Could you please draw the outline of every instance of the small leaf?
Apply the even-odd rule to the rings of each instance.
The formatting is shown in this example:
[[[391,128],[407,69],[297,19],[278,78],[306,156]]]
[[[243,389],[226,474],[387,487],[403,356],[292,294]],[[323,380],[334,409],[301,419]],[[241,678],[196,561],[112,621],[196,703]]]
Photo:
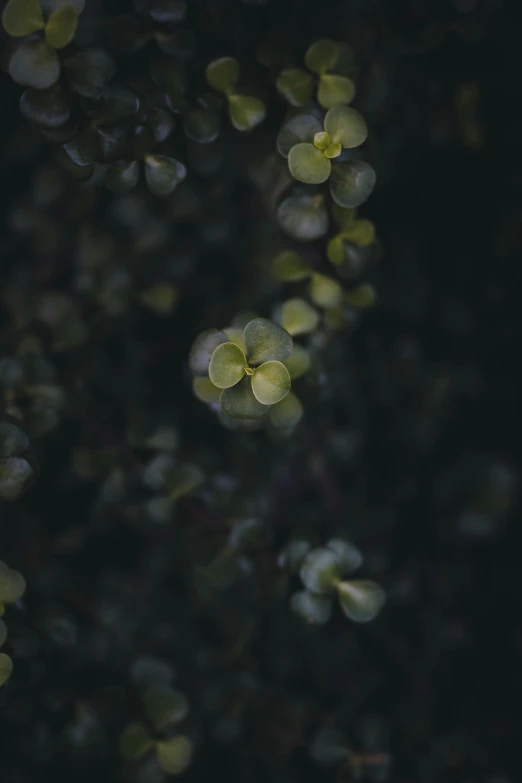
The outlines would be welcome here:
[[[370,307],[376,302],[376,295],[375,288],[370,284],[361,284],[345,294],[345,303],[356,309],[365,309]]]
[[[303,408],[301,403],[295,394],[289,392],[285,398],[271,408],[269,414],[269,420],[272,425],[277,428],[291,429],[296,426],[302,417],[303,413]]]
[[[209,365],[213,352],[220,344],[229,342],[227,335],[222,331],[211,329],[205,331],[197,337],[192,346],[189,356],[189,365],[191,370],[195,375],[204,376],[208,376]]]
[[[307,263],[300,254],[294,251],[283,251],[274,258],[272,265],[273,272],[276,278],[281,281],[295,282],[307,278],[310,274],[310,269]]]
[[[43,39],[34,41],[22,41],[9,62],[9,73],[16,83],[38,89],[45,89],[50,87],[58,80],[60,73],[60,64],[55,51],[49,48]]]
[[[343,566],[343,574],[355,571],[363,564],[363,556],[358,548],[341,538],[333,538],[328,541],[326,546],[337,554]]]
[[[225,94],[230,92],[236,87],[239,76],[239,66],[236,59],[228,57],[224,57],[213,61],[207,66],[205,73],[208,84],[216,90]]]
[[[102,97],[116,71],[116,65],[112,57],[104,49],[94,48],[88,48],[80,50],[65,60],[64,67],[72,89],[81,96],[90,99],[97,100]]]
[[[327,180],[331,171],[331,162],[325,157],[324,152],[309,143],[298,143],[290,151],[288,157],[288,165],[290,172],[295,179],[306,184],[321,184]]]
[[[2,24],[6,32],[13,37],[23,37],[44,28],[44,18],[38,0],[9,0],[4,8],[2,15]]]
[[[308,105],[312,101],[313,85],[313,79],[310,73],[301,69],[291,68],[282,71],[276,81],[276,87],[279,93],[287,100],[289,104],[295,107],[303,107]]]
[[[195,395],[201,402],[212,405],[219,403],[222,390],[215,386],[208,377],[197,377],[193,379],[192,387]]]
[[[95,161],[98,153],[98,140],[95,132],[92,127],[88,127],[70,141],[63,145],[63,150],[71,161],[77,166],[83,167],[92,165]]]
[[[285,123],[279,132],[276,141],[276,145],[279,152],[283,157],[288,157],[290,151],[295,145],[303,142],[308,143],[312,143],[316,134],[322,131],[322,126],[316,116],[311,114],[299,114]]]
[[[199,109],[194,109],[189,112],[184,121],[184,130],[189,139],[200,144],[207,144],[215,141],[219,134],[220,128],[219,118],[213,113]]]
[[[347,241],[360,246],[370,246],[375,240],[375,226],[368,220],[360,219],[362,220],[354,220],[342,230],[341,236],[344,241]]]
[[[78,21],[78,14],[75,8],[69,5],[65,5],[55,9],[51,14],[45,26],[45,36],[48,44],[54,49],[61,49],[68,45],[73,39],[76,32]]]
[[[345,106],[336,106],[328,111],[325,117],[325,129],[333,141],[339,142],[343,148],[348,149],[355,148],[363,144],[367,137],[368,132],[365,120],[359,112],[352,108]]]
[[[86,112],[93,120],[97,124],[101,125],[115,123],[133,116],[138,112],[140,105],[140,100],[134,92],[124,87],[116,85],[109,87],[100,99],[95,102],[84,102],[84,107]]]
[[[209,375],[210,379],[215,386],[221,389],[226,389],[238,383],[244,375],[247,364],[245,355],[239,346],[231,342],[227,342],[216,347],[212,355],[209,366]]]
[[[310,625],[324,625],[330,620],[332,612],[332,598],[319,595],[315,595],[307,590],[303,590],[295,593],[291,596],[290,603],[291,610],[299,617]]]
[[[277,210],[278,221],[285,232],[293,238],[302,241],[312,241],[325,235],[329,225],[328,216],[323,197],[318,195],[316,196],[304,196],[290,197],[282,201]]]
[[[306,300],[299,298],[293,298],[286,301],[281,308],[281,322],[284,328],[293,336],[309,333],[313,331],[317,328],[319,321],[319,314]]]
[[[304,559],[312,547],[307,540],[301,539],[293,539],[287,543],[281,552],[278,558],[278,566],[287,570],[291,573],[297,573]],[[280,406],[274,406],[271,412],[277,409]],[[289,396],[293,396],[291,392]]]
[[[179,183],[180,183],[186,178],[186,168],[182,163],[171,157],[164,155],[147,155],[145,159],[145,176],[150,192],[154,195],[160,197],[165,197],[171,194]]]
[[[304,560],[300,570],[300,578],[307,589],[316,594],[329,594],[334,590],[339,579],[342,573],[342,563],[337,553],[332,550],[325,548],[318,548],[311,551]]]
[[[11,677],[13,669],[13,663],[10,657],[4,653],[0,653],[0,687]]]
[[[190,764],[193,752],[193,745],[189,738],[183,735],[178,735],[167,739],[156,742],[156,751],[158,762],[163,771],[170,775],[177,775],[181,774],[187,769]]]
[[[369,622],[375,618],[379,613],[384,605],[386,596],[382,588],[376,583],[370,580],[352,580],[343,582],[338,585],[338,592],[341,608],[348,618],[356,622],[364,623]]]
[[[283,362],[289,372],[290,376],[292,380],[299,378],[308,371],[311,365],[311,360],[309,351],[294,342],[292,354]]]
[[[227,336],[230,342],[238,346],[243,352],[246,356],[246,346],[244,336],[244,329],[239,327],[231,326],[223,330]]]
[[[257,419],[262,417],[268,413],[270,409],[269,407],[260,403],[256,398],[253,393],[249,376],[244,376],[240,382],[233,386],[223,391],[221,395],[221,406],[224,412],[233,418],[244,419]]]
[[[310,71],[320,75],[334,68],[339,55],[339,45],[330,39],[320,39],[309,47],[305,55],[305,62]]]
[[[0,498],[7,500],[14,500],[19,497],[22,493],[26,484],[33,475],[33,470],[28,461],[20,457],[12,457],[6,460],[0,460]]]
[[[122,160],[110,164],[105,173],[105,184],[108,189],[114,192],[124,192],[135,187],[139,179],[139,165],[137,161],[130,161]]]
[[[256,398],[264,405],[274,405],[280,401],[288,394],[291,384],[290,376],[285,366],[279,361],[269,361],[260,365],[256,370],[254,375],[251,379],[252,386],[252,390]]]
[[[152,739],[146,727],[142,723],[136,722],[128,725],[124,730],[120,736],[118,744],[119,752],[123,759],[133,761],[142,758],[152,746]]]
[[[183,721],[187,716],[189,712],[189,705],[185,696],[182,692],[167,686],[154,686],[147,689],[143,696],[144,709],[148,718],[158,731],[164,731],[169,727],[177,724]]]
[[[340,305],[343,297],[343,289],[335,280],[327,276],[318,273],[314,273],[311,278],[309,291],[311,300],[318,306],[325,309],[330,309]]]
[[[273,360],[281,362],[291,354],[293,345],[292,338],[285,329],[272,321],[264,318],[257,318],[250,321],[244,329],[247,359],[250,365],[256,365]]]
[[[343,76],[332,74],[325,74],[320,77],[317,97],[319,104],[326,109],[341,105],[349,104],[355,96],[355,86],[352,80]]]
[[[266,114],[266,108],[263,102],[256,98],[249,96],[234,94],[228,95],[229,107],[229,115],[233,126],[240,131],[249,131],[253,129],[262,122]]]
[[[22,597],[26,589],[26,581],[22,574],[14,569],[12,569],[5,563],[0,560],[0,601],[4,603],[14,603]]]
[[[5,421],[0,421],[0,458],[5,458],[17,456],[21,456],[29,447],[29,440],[27,436],[21,429],[11,422]]]
[[[343,207],[352,208],[358,207],[368,199],[374,188],[376,180],[375,170],[366,161],[351,161],[346,163],[340,163],[333,166],[329,184],[332,197],[336,203]]]
[[[47,128],[54,128],[59,127],[68,121],[71,114],[69,105],[66,100],[65,95],[60,85],[55,85],[46,90],[27,89],[20,98],[20,110],[23,117],[28,121]]]

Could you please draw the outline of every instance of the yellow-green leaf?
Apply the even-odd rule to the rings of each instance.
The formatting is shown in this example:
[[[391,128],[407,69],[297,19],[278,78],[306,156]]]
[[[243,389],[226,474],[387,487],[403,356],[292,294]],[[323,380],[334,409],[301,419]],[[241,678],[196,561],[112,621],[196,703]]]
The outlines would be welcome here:
[[[310,269],[304,258],[298,253],[294,251],[283,251],[276,256],[273,260],[272,267],[274,275],[278,280],[286,282],[294,282],[304,279],[310,275]]]
[[[231,122],[236,129],[242,131],[249,131],[253,129],[262,122],[266,114],[266,107],[262,101],[254,97],[235,94],[228,95],[229,107],[229,114]]]
[[[227,93],[234,89],[237,84],[239,76],[239,66],[236,59],[229,57],[224,57],[213,61],[207,66],[205,73],[208,84],[216,90],[223,93]]]
[[[193,745],[189,738],[183,735],[178,735],[167,739],[156,742],[156,753],[159,764],[163,771],[171,775],[177,775],[183,773],[190,764],[193,751]]]
[[[370,580],[361,579],[363,580],[352,580],[339,583],[337,587],[341,608],[348,618],[356,622],[364,623],[373,620],[381,610],[386,600],[386,596],[382,588],[376,583]]]
[[[343,290],[341,286],[333,278],[315,272],[312,276],[309,289],[310,293],[310,297],[315,304],[320,307],[326,309],[330,309],[336,307],[342,302]]]
[[[226,389],[233,386],[239,382],[244,375],[247,362],[245,355],[239,346],[232,342],[227,342],[218,346],[214,351],[211,358],[209,366],[209,378],[215,386],[221,389]]]
[[[311,364],[310,352],[300,345],[295,342],[291,355],[286,359],[283,362],[289,373],[292,380],[297,379],[307,372]]]
[[[152,740],[145,726],[142,723],[136,722],[128,725],[123,731],[119,738],[118,747],[120,754],[125,760],[135,760],[143,757],[152,745]]]
[[[309,47],[305,55],[305,61],[306,65],[313,73],[322,74],[332,69],[336,64],[339,54],[339,45],[335,42],[329,39],[320,39]]]
[[[45,34],[48,44],[54,49],[61,49],[68,45],[73,39],[76,32],[78,21],[78,14],[75,8],[71,6],[66,5],[57,8],[52,12],[45,26]]]
[[[320,78],[317,97],[319,104],[326,109],[341,105],[349,104],[355,96],[355,86],[353,81],[346,77],[334,74],[323,74]]]
[[[306,184],[320,184],[326,181],[330,175],[331,171],[331,163],[322,150],[316,148],[313,144],[307,143],[300,143],[292,147],[288,156],[288,165],[290,172],[295,179]]]
[[[44,18],[38,0],[9,0],[4,8],[2,15],[2,24],[6,32],[13,37],[22,37],[28,35],[33,32],[43,29],[44,25]]]
[[[270,409],[269,418],[271,424],[276,428],[289,429],[295,427],[302,417],[303,413],[303,408],[301,403],[295,394],[289,392],[283,400],[276,404]]]
[[[319,321],[319,313],[305,300],[301,298],[292,298],[284,303],[281,310],[281,323],[290,335],[306,334],[315,330]]]
[[[0,687],[9,679],[12,673],[13,669],[13,663],[10,657],[4,653],[0,653]]]
[[[328,133],[333,141],[339,142],[343,148],[348,149],[354,148],[363,144],[367,137],[368,132],[365,120],[360,113],[351,107],[345,106],[335,106],[327,112],[325,119],[325,129]]]
[[[292,353],[293,342],[289,333],[279,325],[265,318],[255,318],[247,324],[244,331],[248,362],[252,365],[257,365],[271,360],[282,361]]]
[[[291,385],[291,381],[289,373],[286,367],[279,361],[269,361],[259,365],[251,379],[252,387],[253,392],[258,401],[265,405],[273,405],[279,402],[288,394]]]

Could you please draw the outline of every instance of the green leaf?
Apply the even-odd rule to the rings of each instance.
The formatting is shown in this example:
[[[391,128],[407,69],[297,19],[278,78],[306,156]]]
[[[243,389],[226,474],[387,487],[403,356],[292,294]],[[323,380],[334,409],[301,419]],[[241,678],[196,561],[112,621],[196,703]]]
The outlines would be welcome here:
[[[267,361],[258,367],[251,379],[252,387],[253,392],[258,401],[265,405],[273,405],[279,402],[288,394],[291,384],[290,376],[285,366],[279,361]]]
[[[171,157],[164,155],[147,155],[145,158],[145,176],[150,192],[154,195],[160,197],[166,197],[172,193],[178,184],[182,182],[186,176],[186,168],[182,163]]]
[[[246,348],[246,356],[250,365],[256,365],[273,360],[281,362],[291,354],[293,346],[292,338],[285,329],[272,321],[264,318],[255,318],[246,325],[244,332]]]
[[[325,156],[324,152],[316,148],[313,144],[307,143],[299,143],[290,150],[288,157],[288,164],[290,172],[295,179],[306,184],[320,184],[326,181],[330,175],[331,169],[331,163]]]
[[[288,157],[290,150],[297,144],[303,142],[312,143],[314,139],[315,134],[322,131],[322,126],[317,117],[311,114],[300,114],[285,123],[279,132],[276,141],[276,145],[279,152],[283,157]]]
[[[213,61],[207,67],[205,73],[208,84],[216,90],[226,94],[230,92],[236,87],[239,77],[239,64],[234,58],[224,57]]]
[[[232,418],[245,419],[257,419],[262,417],[267,414],[270,408],[257,400],[253,393],[249,376],[244,376],[240,382],[233,386],[223,391],[220,399],[222,410]]]
[[[322,237],[328,230],[329,224],[328,215],[323,198],[320,194],[313,196],[304,196],[290,197],[282,201],[277,210],[278,221],[285,232],[293,238],[302,241],[311,241]]]
[[[55,51],[49,48],[45,41],[41,40],[34,41],[22,41],[9,62],[9,73],[15,82],[22,85],[39,89],[45,89],[50,87],[58,80],[60,73],[60,64]]]
[[[296,426],[302,417],[303,413],[303,408],[301,403],[294,393],[289,392],[285,398],[271,408],[269,414],[269,420],[272,425],[277,428],[291,429]]]
[[[327,543],[326,547],[336,553],[342,563],[343,573],[344,574],[357,570],[363,564],[363,557],[359,549],[353,545],[340,538],[332,538]]]
[[[21,456],[29,447],[29,440],[27,436],[21,429],[11,422],[5,421],[0,421],[0,458],[6,458],[16,456]]]
[[[14,569],[12,569],[4,562],[0,560],[0,602],[7,603],[14,603],[20,599],[26,590],[26,581],[22,574]]]
[[[105,50],[97,48],[88,48],[80,50],[65,60],[64,66],[71,88],[80,96],[90,99],[97,100],[102,97],[116,71],[116,65],[113,59]]]
[[[28,121],[46,128],[56,128],[61,126],[68,121],[71,115],[70,107],[66,100],[65,95],[59,83],[46,90],[27,89],[20,98],[20,110],[23,117]]]
[[[278,567],[287,569],[291,573],[297,573],[304,559],[312,547],[307,540],[301,539],[293,539],[287,543],[281,552],[278,558]],[[271,409],[271,413],[279,407],[279,405]]]
[[[320,77],[317,98],[320,105],[327,110],[337,106],[351,103],[355,95],[355,86],[352,80],[343,76],[332,74],[325,74]]]
[[[209,366],[209,375],[210,379],[215,386],[221,389],[226,389],[238,383],[244,375],[247,362],[245,355],[239,346],[231,342],[227,342],[216,347],[212,355]]]
[[[124,160],[111,163],[107,168],[105,174],[105,184],[108,189],[114,192],[124,192],[135,187],[139,179],[139,162],[132,160],[131,161]]]
[[[152,739],[145,725],[138,722],[130,724],[125,728],[120,736],[118,744],[119,753],[124,760],[133,761],[142,758],[153,745]]]
[[[0,653],[0,687],[10,678],[13,670],[13,663],[10,657],[4,653]]]
[[[7,500],[14,500],[21,495],[26,484],[33,475],[33,470],[28,461],[20,457],[12,457],[6,460],[0,460],[0,498]]]
[[[213,352],[220,344],[229,342],[227,335],[222,331],[211,329],[203,332],[197,337],[192,346],[189,356],[189,365],[191,370],[195,375],[202,376],[208,376],[209,365]]]
[[[266,108],[263,102],[256,98],[249,96],[234,94],[228,94],[229,110],[229,115],[233,126],[240,131],[249,131],[253,129],[262,122],[266,114]]]
[[[291,596],[290,603],[291,610],[299,617],[310,625],[324,625],[330,620],[332,612],[332,602],[331,598],[320,595],[315,595],[307,590],[303,590],[295,593]]]
[[[44,28],[44,18],[38,0],[9,0],[4,8],[2,15],[2,24],[6,32],[13,37],[23,37]]]
[[[281,322],[284,328],[293,336],[309,333],[313,331],[317,328],[319,321],[319,314],[307,301],[301,298],[293,298],[286,301],[281,308]]]
[[[370,246],[375,240],[375,228],[371,221],[362,219],[360,220],[354,220],[342,230],[341,236],[344,241],[347,241],[360,246]]]
[[[274,275],[278,280],[286,282],[295,282],[307,278],[310,274],[310,269],[307,263],[300,254],[294,251],[283,251],[276,256],[273,260],[272,267]]]
[[[340,305],[343,297],[343,289],[335,280],[327,276],[318,273],[314,273],[311,278],[309,290],[312,301],[318,306],[325,309],[330,309]]]
[[[364,161],[351,161],[346,163],[340,163],[333,166],[329,184],[332,197],[336,203],[343,207],[352,208],[358,207],[368,199],[372,192],[376,181],[376,174],[371,165]]]
[[[193,379],[192,387],[195,395],[201,402],[212,405],[219,403],[222,390],[215,386],[208,377],[197,377]]]
[[[243,352],[246,356],[246,346],[244,336],[244,328],[232,326],[223,330],[227,336],[230,342],[238,346]]]
[[[356,309],[365,309],[370,307],[376,302],[376,292],[374,287],[370,284],[365,283],[358,286],[345,294],[345,303]]]
[[[190,739],[182,734],[168,739],[158,741],[156,744],[156,752],[159,765],[164,772],[170,775],[177,775],[181,774],[187,769],[190,764],[193,752],[193,745]]]
[[[302,107],[306,106],[311,102],[313,93],[313,79],[310,73],[301,69],[291,68],[282,70],[276,82],[276,87],[279,93],[287,100],[289,104],[295,107]]]
[[[292,380],[299,378],[308,371],[311,365],[311,360],[309,351],[297,344],[295,342],[293,348],[291,355],[283,362],[289,372],[290,376]]]
[[[364,623],[369,622],[375,618],[379,613],[384,605],[386,596],[382,588],[376,583],[370,580],[351,580],[342,582],[338,586],[338,592],[341,608],[348,618],[356,622]]]
[[[154,686],[147,689],[143,696],[144,709],[147,717],[154,726],[157,731],[164,731],[168,728],[181,722],[186,718],[189,712],[189,704],[184,694],[180,691],[167,686]]]
[[[202,144],[206,144],[214,142],[219,135],[220,127],[219,119],[214,113],[199,109],[190,110],[185,118],[184,123],[184,131],[188,138],[197,143]]]
[[[304,560],[300,570],[300,577],[305,587],[313,593],[320,594],[328,594],[333,592],[342,573],[342,564],[338,554],[332,550],[325,548],[318,548],[311,551]]]
[[[92,127],[88,127],[70,141],[63,145],[63,150],[71,161],[77,166],[83,167],[92,165],[95,161],[99,150],[98,143],[98,139],[94,129]]]
[[[354,148],[363,144],[367,137],[368,131],[365,121],[361,114],[354,109],[346,106],[336,106],[328,111],[325,117],[325,129],[333,141],[339,142],[343,148],[348,149]]]
[[[339,45],[330,39],[320,39],[309,47],[305,55],[305,63],[309,70],[320,75],[334,68],[339,55]]]
[[[7,628],[4,621],[0,618],[0,648],[4,644],[7,638]]]
[[[75,8],[69,5],[65,5],[55,9],[51,14],[45,26],[45,36],[48,44],[54,49],[61,49],[68,45],[73,39],[76,32],[78,21],[78,14]]]

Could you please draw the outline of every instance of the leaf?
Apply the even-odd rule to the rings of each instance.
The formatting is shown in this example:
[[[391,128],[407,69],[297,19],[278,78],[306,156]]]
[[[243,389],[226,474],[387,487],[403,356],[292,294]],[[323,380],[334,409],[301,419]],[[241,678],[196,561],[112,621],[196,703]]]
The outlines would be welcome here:
[[[294,393],[289,392],[285,398],[271,408],[269,414],[269,420],[272,425],[277,428],[281,428],[290,429],[296,426],[302,417],[303,413],[303,408],[301,403]]]
[[[96,100],[102,97],[116,71],[116,65],[113,59],[105,50],[98,48],[86,48],[65,59],[64,66],[72,90],[83,97]]]
[[[281,308],[281,322],[284,328],[293,336],[309,333],[313,331],[317,328],[319,321],[319,314],[307,301],[301,298],[293,298],[286,301]]]
[[[258,401],[265,405],[273,405],[279,402],[288,394],[291,384],[290,376],[285,366],[279,361],[269,361],[262,364],[256,369],[255,374],[251,377],[252,390]]]
[[[34,41],[22,41],[16,50],[9,63],[9,73],[15,82],[22,85],[39,89],[45,89],[50,87],[58,80],[60,73],[60,66],[58,58],[54,50],[50,49],[42,39]]]
[[[323,151],[316,148],[313,144],[307,143],[299,143],[290,150],[288,157],[288,165],[290,172],[295,179],[306,184],[321,184],[327,180],[331,171],[331,163],[325,156]]]
[[[318,548],[313,550],[307,555],[302,564],[300,571],[300,577],[305,587],[313,593],[320,594],[328,594],[333,592],[342,573],[342,563],[337,553],[327,548]]]
[[[95,162],[98,152],[98,141],[96,133],[92,127],[88,127],[70,141],[63,145],[63,149],[67,156],[76,166],[83,167],[90,166]]]
[[[189,712],[189,704],[184,694],[179,690],[166,686],[154,686],[147,689],[143,696],[143,701],[145,712],[147,717],[158,731],[163,731],[170,727],[183,721],[187,716]]]
[[[158,762],[163,771],[168,774],[175,775],[181,774],[187,769],[190,764],[193,752],[193,745],[189,738],[183,735],[180,735],[156,742],[156,751]]]
[[[241,381],[234,386],[224,390],[221,395],[220,401],[222,410],[232,418],[245,419],[257,419],[266,415],[270,409],[268,406],[262,404],[257,400],[252,391],[250,379],[248,376],[244,376]]]
[[[337,106],[351,103],[356,93],[354,81],[346,77],[334,74],[323,74],[320,79],[317,96],[318,102],[323,108],[328,109]]]
[[[365,283],[358,286],[345,294],[345,303],[354,308],[359,309],[365,309],[372,306],[376,300],[376,295],[375,288],[370,284]]]
[[[341,236],[344,241],[348,241],[360,246],[370,246],[375,240],[375,226],[368,220],[362,219],[360,220],[354,220],[342,230]]]
[[[220,128],[219,118],[214,113],[199,109],[190,110],[185,118],[184,123],[184,130],[189,139],[197,143],[203,144],[207,144],[216,140],[219,134]]]
[[[84,107],[86,112],[93,120],[97,124],[101,125],[115,123],[133,116],[138,112],[140,105],[140,100],[134,92],[124,87],[114,85],[109,87],[100,99],[95,102],[84,102]]]
[[[311,300],[318,306],[325,309],[331,309],[341,304],[343,296],[343,289],[335,280],[327,276],[318,273],[314,273],[311,278],[309,291]]]
[[[207,66],[205,73],[208,84],[216,90],[226,94],[230,92],[236,87],[239,77],[239,64],[234,58],[228,57],[224,57],[213,61]]]
[[[264,318],[255,318],[246,325],[244,332],[246,348],[246,356],[250,365],[257,365],[272,360],[281,362],[291,354],[293,346],[293,340],[286,330],[274,322]]]
[[[363,623],[369,622],[377,616],[383,607],[386,600],[386,596],[382,588],[372,580],[353,580],[342,582],[337,587],[341,607],[346,616],[353,621]]]
[[[238,346],[243,352],[246,356],[246,346],[244,336],[244,330],[243,328],[231,326],[232,327],[227,327],[224,331],[228,338],[230,342]]]
[[[364,161],[351,161],[346,163],[340,163],[333,166],[329,184],[332,197],[336,203],[343,207],[354,208],[359,206],[367,200],[372,193],[376,180],[376,174],[371,165]]]
[[[291,610],[299,617],[310,625],[324,625],[330,620],[332,612],[332,601],[330,597],[315,595],[307,590],[303,590],[295,593],[291,596],[290,603]]]
[[[0,561],[0,601],[6,603],[14,603],[22,597],[26,589],[26,581],[22,574],[14,569],[12,569],[4,562]]]
[[[107,168],[105,174],[105,184],[108,189],[114,192],[124,192],[135,187],[139,179],[139,165],[137,161],[131,160],[132,161],[123,160],[111,163]]]
[[[316,74],[320,75],[334,68],[339,55],[339,45],[330,39],[320,39],[309,47],[305,55],[305,63],[309,70]]]
[[[142,292],[140,299],[149,309],[162,316],[169,315],[173,310],[178,298],[177,289],[170,283],[165,282],[154,285]]]
[[[274,275],[278,280],[286,282],[295,282],[307,278],[310,274],[310,269],[307,263],[300,254],[294,251],[283,251],[274,258],[272,264],[272,268]]]
[[[343,574],[357,570],[363,564],[363,557],[359,549],[353,545],[340,538],[333,538],[328,541],[326,546],[337,554],[343,566]]]
[[[147,155],[145,158],[145,176],[150,192],[154,195],[160,197],[166,197],[172,193],[178,184],[182,182],[186,176],[186,168],[182,163],[171,157],[164,155]]]
[[[256,98],[243,95],[231,94],[228,96],[229,108],[229,115],[233,126],[240,131],[249,131],[253,129],[262,122],[266,114],[266,108],[263,102]]]
[[[11,677],[13,669],[13,663],[10,657],[4,653],[0,653],[0,687]]]
[[[368,132],[365,120],[360,113],[351,107],[343,106],[336,106],[328,111],[325,117],[325,129],[333,141],[339,142],[343,148],[348,149],[354,148],[363,144],[367,137]]]
[[[22,455],[29,447],[29,440],[27,436],[21,429],[11,422],[5,421],[0,421],[0,458],[5,458]]]
[[[244,375],[247,362],[245,355],[239,346],[231,342],[227,342],[216,347],[212,355],[209,366],[209,375],[210,379],[215,386],[221,389],[226,389],[238,383]]]
[[[66,100],[65,95],[60,85],[57,84],[46,90],[27,89],[20,98],[20,110],[23,117],[28,121],[47,128],[54,128],[59,127],[68,121],[71,115],[70,107]]]
[[[76,32],[78,21],[78,13],[74,7],[70,5],[66,5],[55,9],[51,14],[45,26],[45,36],[48,44],[54,49],[61,49],[68,45],[73,39]]]
[[[14,500],[22,494],[25,485],[33,475],[33,470],[28,461],[20,457],[12,457],[6,460],[0,460],[0,498],[7,500]]]
[[[313,93],[313,79],[310,73],[301,69],[291,68],[282,70],[276,82],[276,87],[279,93],[287,100],[289,104],[295,107],[302,107],[306,106],[311,102]]]
[[[299,378],[308,371],[311,365],[311,360],[309,351],[294,342],[293,350],[290,356],[283,362],[289,372],[290,376],[292,380]]]
[[[322,131],[322,125],[315,115],[309,114],[301,114],[294,117],[284,124],[278,134],[276,141],[276,145],[279,152],[283,157],[288,157],[290,150],[297,144],[303,142],[312,143],[314,139],[315,134]]]
[[[293,238],[302,241],[311,241],[322,237],[328,230],[329,222],[324,200],[320,194],[315,196],[304,196],[290,197],[282,201],[277,210],[277,218],[284,231]]]
[[[287,570],[291,573],[297,573],[304,559],[310,550],[310,543],[304,539],[292,539],[285,545],[278,558],[278,566]],[[279,405],[273,408],[271,412],[279,407]]]
[[[222,331],[211,329],[203,332],[197,337],[192,346],[189,356],[189,365],[191,370],[195,375],[204,376],[208,376],[209,365],[213,352],[220,344],[229,342],[227,335]]]
[[[44,28],[44,18],[38,0],[9,0],[2,11],[2,24],[6,32],[13,37],[23,37]]]
[[[147,729],[143,723],[135,722],[130,724],[125,728],[120,736],[118,744],[119,752],[123,759],[133,761],[142,758],[152,746],[152,739]]]

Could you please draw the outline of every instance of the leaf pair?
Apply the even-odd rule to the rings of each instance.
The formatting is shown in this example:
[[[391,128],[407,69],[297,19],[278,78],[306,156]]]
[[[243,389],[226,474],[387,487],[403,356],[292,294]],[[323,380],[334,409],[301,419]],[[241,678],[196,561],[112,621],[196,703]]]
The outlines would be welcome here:
[[[164,198],[172,194],[175,189],[186,177],[186,168],[181,162],[170,156],[147,154],[144,159],[144,170],[145,178],[149,191],[155,196]],[[110,164],[106,170],[105,179],[106,188],[114,192],[123,192],[133,188],[138,183],[140,174],[140,166],[139,161],[131,160],[120,160]]]
[[[233,126],[240,131],[250,131],[262,122],[266,114],[266,108],[263,102],[257,98],[239,93],[236,90],[240,75],[239,64],[234,58],[224,57],[213,61],[206,67],[206,78],[209,85],[227,98],[229,117]]]
[[[43,30],[48,45],[53,49],[63,48],[69,44],[74,37],[77,28],[79,11],[83,10],[83,4],[77,9],[74,2],[65,1],[56,4],[46,20],[39,5],[38,0],[8,0],[2,14],[2,24],[7,33],[14,37],[23,37],[35,32]]]

